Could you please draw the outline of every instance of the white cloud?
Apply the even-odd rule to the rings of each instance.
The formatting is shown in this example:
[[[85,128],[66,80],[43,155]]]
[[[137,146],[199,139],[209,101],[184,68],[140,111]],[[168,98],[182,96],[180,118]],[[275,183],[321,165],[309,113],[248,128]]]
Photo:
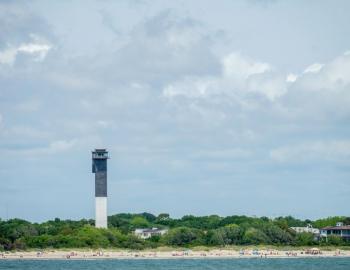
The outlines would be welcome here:
[[[345,54],[343,55],[338,57],[327,65],[324,69],[325,74],[321,74],[327,79],[328,83],[330,83],[337,87],[340,85],[345,85],[350,83],[350,56],[349,54]]]
[[[298,77],[298,75],[291,73],[289,74],[288,74],[286,78],[286,82],[291,82],[291,83],[296,81]]]
[[[215,78],[186,78],[181,81],[175,82],[166,86],[163,90],[163,94],[166,98],[170,98],[181,95],[191,98],[207,97],[213,94],[220,94],[216,92],[216,86],[221,83]]]
[[[304,73],[317,73],[323,68],[324,64],[316,63],[315,63],[311,65],[306,68],[303,72]]]
[[[344,89],[350,82],[350,56],[345,53],[336,58],[328,63],[324,64],[318,64],[318,63],[310,65],[298,78],[294,85],[294,89],[298,90],[303,95],[308,92],[313,91],[322,91],[326,94],[328,92],[333,92],[331,99],[338,97],[342,99],[348,95],[349,91]],[[338,92],[338,95],[334,96],[334,92]]]
[[[17,46],[8,47],[8,48],[2,51],[0,51],[0,64],[6,64],[11,66],[15,63],[17,55],[19,54],[23,54],[32,55],[34,61],[39,61],[39,62],[44,60],[47,54],[52,47],[49,43],[45,43],[41,41],[35,41],[34,39],[34,42],[24,43]]]
[[[272,67],[267,63],[254,61],[249,58],[245,57],[238,53],[231,53],[223,58],[222,63],[222,74],[216,76],[188,77],[184,79],[170,83],[164,87],[163,94],[165,97],[170,98],[177,96],[184,96],[190,98],[210,98],[214,96],[221,95],[235,99],[240,103],[245,99],[245,96],[252,94],[258,94],[263,96],[272,101],[282,95],[286,92],[286,83],[284,78],[276,73],[272,72]]]
[[[222,62],[224,71],[224,76],[230,78],[232,77],[241,80],[247,79],[250,75],[259,74],[267,72],[271,70],[271,66],[267,63],[260,62],[254,61],[248,58],[244,57],[238,53],[232,53],[226,56],[225,56]]]
[[[273,101],[287,92],[286,83],[285,79],[281,76],[276,74],[270,74],[266,76],[263,75],[254,77],[254,78],[249,79],[247,84],[246,87],[247,91],[255,93],[259,93],[263,96],[267,97],[270,101]]]
[[[15,61],[17,53],[18,53],[17,48],[11,48],[1,51],[0,52],[0,63],[3,64],[13,65]]]
[[[48,52],[51,48],[51,45],[47,44],[29,43],[25,44],[23,44],[18,47],[17,51],[20,52],[30,54],[32,54],[36,56],[35,60],[38,61],[43,61],[46,56]]]
[[[49,145],[44,151],[51,154],[59,152],[64,152],[71,149],[76,143],[76,141],[74,140],[69,141],[65,140],[57,140],[59,141],[54,141],[49,144]]]
[[[167,41],[170,45],[174,47],[174,49],[189,48],[196,45],[202,38],[202,36],[200,32],[196,29],[191,27],[185,28],[173,27],[167,31],[166,36]]]

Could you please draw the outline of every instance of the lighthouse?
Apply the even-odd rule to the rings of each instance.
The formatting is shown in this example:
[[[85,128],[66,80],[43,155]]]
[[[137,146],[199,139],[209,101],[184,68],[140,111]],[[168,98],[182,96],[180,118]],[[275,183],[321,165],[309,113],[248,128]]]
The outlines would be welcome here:
[[[95,173],[95,228],[107,228],[107,159],[109,158],[107,149],[95,149],[92,153],[92,173]]]

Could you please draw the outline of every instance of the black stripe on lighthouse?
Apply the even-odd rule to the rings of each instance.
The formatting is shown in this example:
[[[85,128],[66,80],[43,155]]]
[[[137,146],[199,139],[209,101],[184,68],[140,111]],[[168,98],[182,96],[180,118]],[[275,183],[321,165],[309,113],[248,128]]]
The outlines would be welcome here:
[[[107,173],[106,171],[102,172],[96,172],[95,175],[95,197],[107,197]]]

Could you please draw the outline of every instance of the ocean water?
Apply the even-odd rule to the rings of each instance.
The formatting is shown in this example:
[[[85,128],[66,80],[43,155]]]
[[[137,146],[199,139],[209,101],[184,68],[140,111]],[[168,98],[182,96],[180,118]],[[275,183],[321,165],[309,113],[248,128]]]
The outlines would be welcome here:
[[[121,260],[114,259],[100,260],[6,260],[0,261],[0,269],[15,269],[32,270],[36,269],[51,270],[98,270],[163,270],[200,270],[204,269],[217,270],[290,270],[350,270],[350,258],[288,258],[284,259],[280,258],[266,259],[249,259],[244,259],[135,259],[129,260],[125,259]]]

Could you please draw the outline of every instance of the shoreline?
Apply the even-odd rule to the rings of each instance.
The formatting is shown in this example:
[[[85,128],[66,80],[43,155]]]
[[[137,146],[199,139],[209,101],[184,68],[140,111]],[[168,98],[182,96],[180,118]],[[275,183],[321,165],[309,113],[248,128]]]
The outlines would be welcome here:
[[[112,250],[75,250],[54,250],[30,251],[0,252],[0,261],[5,260],[97,260],[112,259],[121,260],[130,259],[134,260],[151,259],[204,259],[252,259],[291,258],[350,258],[350,250],[340,250],[324,251],[320,250],[320,253],[314,254],[306,254],[304,250],[291,250],[257,249],[242,249],[241,251],[225,249],[215,249],[207,251],[203,250],[196,251],[188,250],[181,251],[177,250],[169,251],[132,251],[122,250],[118,251]]]

